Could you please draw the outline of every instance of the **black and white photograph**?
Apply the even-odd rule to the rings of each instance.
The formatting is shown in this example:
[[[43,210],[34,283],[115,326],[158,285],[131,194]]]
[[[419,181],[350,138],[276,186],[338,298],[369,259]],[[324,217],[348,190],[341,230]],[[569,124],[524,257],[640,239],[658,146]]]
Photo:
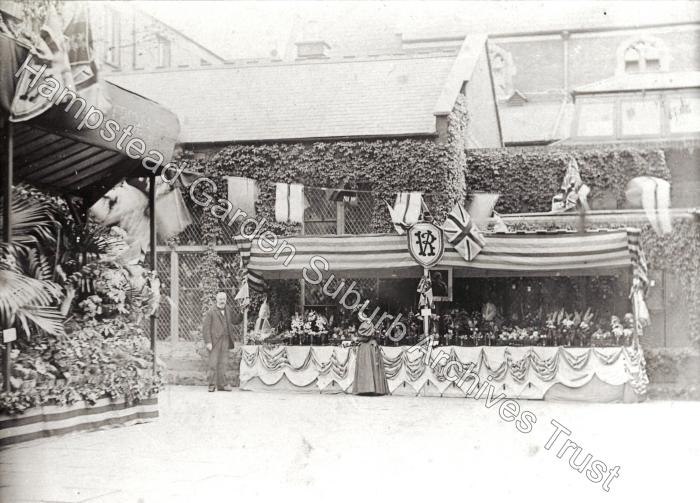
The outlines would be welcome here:
[[[0,503],[431,502],[455,501],[638,502],[694,499],[700,449],[700,1],[368,0],[0,0]]]
[[[452,287],[453,281],[451,269],[431,269],[429,271],[431,287],[434,301],[447,302],[452,302]]]

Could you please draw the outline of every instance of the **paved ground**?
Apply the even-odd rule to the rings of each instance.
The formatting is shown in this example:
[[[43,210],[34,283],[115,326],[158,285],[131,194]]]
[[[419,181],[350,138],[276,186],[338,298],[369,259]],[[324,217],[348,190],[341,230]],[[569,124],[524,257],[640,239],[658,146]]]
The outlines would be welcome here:
[[[486,408],[483,400],[397,397],[366,397],[239,392],[207,394],[204,388],[172,386],[161,394],[161,418],[154,423],[40,440],[0,451],[0,501],[4,503],[28,501],[67,502],[135,502],[301,501],[408,502],[466,501],[480,498],[495,502],[510,501],[662,501],[695,493],[700,455],[700,402],[654,402],[626,405],[520,402],[522,408],[533,412],[538,421],[527,435],[501,419],[497,407]],[[571,438],[584,449],[579,461],[589,453],[609,466],[620,465],[619,478],[611,480],[609,494],[568,465],[568,453],[561,459],[555,455],[564,440],[560,438],[550,451],[543,448],[553,431],[552,418],[571,430]]]

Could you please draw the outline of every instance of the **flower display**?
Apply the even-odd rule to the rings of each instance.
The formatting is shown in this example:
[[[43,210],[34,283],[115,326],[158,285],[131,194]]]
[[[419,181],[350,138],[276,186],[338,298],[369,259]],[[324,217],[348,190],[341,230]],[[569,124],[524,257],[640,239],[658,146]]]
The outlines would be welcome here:
[[[429,334],[441,345],[481,346],[485,345],[532,346],[576,346],[581,347],[596,346],[629,345],[634,339],[634,316],[628,312],[624,317],[612,316],[609,323],[603,322],[590,308],[583,311],[574,310],[570,312],[563,308],[546,313],[543,308],[516,315],[512,313],[503,314],[492,304],[489,308],[478,310],[451,309],[442,313],[431,312]],[[322,344],[341,345],[345,342],[353,341],[354,328],[346,325],[333,326],[333,316],[330,321],[320,313],[311,310],[302,315],[296,312],[291,321],[290,330],[281,338],[282,342],[293,344]],[[406,329],[402,339],[396,340],[390,336],[391,320],[386,319],[376,327],[376,338],[381,345],[409,345],[419,343],[423,338],[423,318],[419,313],[401,312],[401,319]]]

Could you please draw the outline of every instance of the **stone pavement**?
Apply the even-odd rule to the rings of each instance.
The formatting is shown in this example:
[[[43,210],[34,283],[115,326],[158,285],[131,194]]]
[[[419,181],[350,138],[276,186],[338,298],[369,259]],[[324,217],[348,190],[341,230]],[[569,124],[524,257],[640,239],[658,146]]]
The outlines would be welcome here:
[[[698,422],[700,402],[650,402],[639,404],[587,404],[523,401],[519,404],[538,418],[531,433],[522,433],[499,417],[498,406],[487,408],[483,400],[400,397],[360,397],[337,395],[231,392],[208,393],[201,387],[170,386],[160,395],[161,418],[153,423],[39,440],[0,450],[0,502],[117,502],[121,503],[251,501],[443,501],[464,501],[482,498],[502,502],[515,497],[523,501],[650,501],[694,493],[700,457]],[[611,481],[609,494],[570,467],[567,460],[555,456],[562,439],[551,451],[543,448],[553,431],[552,418],[566,426],[582,450],[609,465],[620,465],[619,478]]]

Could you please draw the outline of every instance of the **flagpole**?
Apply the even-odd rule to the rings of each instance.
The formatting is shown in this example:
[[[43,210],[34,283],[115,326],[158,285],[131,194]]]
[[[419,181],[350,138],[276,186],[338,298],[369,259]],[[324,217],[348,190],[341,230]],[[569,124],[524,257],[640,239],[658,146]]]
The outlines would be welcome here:
[[[243,311],[243,339],[242,341],[244,346],[247,342],[247,338],[248,316],[248,307],[246,306]]]
[[[424,336],[426,339],[429,335],[429,327],[430,315],[428,314],[423,314],[423,320]],[[424,267],[423,270],[423,274],[424,278],[427,278],[429,274],[428,269]],[[426,313],[430,311],[430,306],[427,306],[425,313],[426,311]]]

